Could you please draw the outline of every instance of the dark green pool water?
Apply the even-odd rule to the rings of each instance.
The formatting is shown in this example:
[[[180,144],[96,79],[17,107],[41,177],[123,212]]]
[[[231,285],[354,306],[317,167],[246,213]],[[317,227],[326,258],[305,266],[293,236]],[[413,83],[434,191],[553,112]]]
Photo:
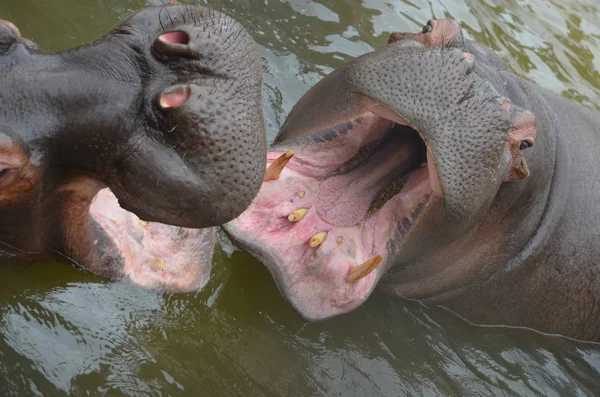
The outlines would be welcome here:
[[[600,395],[600,347],[524,330],[470,326],[446,311],[396,299],[376,292],[363,307],[348,315],[318,324],[305,324],[281,298],[268,274],[259,263],[225,243],[217,256],[210,284],[200,294],[173,296],[151,293],[127,284],[108,282],[62,263],[4,266],[0,270],[0,396],[125,395],[156,396],[433,396],[589,396]],[[433,0],[320,0],[225,0],[210,2],[212,6],[228,12],[245,25],[261,45],[265,75],[264,110],[270,140],[297,99],[326,73],[353,57],[383,45],[390,30],[418,30],[431,16],[455,18],[461,22],[468,36],[497,49],[518,74],[590,107],[600,105],[600,2],[593,0],[549,1]],[[109,30],[135,10],[151,4],[163,4],[158,0],[1,0],[0,17],[15,22],[24,34],[49,51],[84,43]]]

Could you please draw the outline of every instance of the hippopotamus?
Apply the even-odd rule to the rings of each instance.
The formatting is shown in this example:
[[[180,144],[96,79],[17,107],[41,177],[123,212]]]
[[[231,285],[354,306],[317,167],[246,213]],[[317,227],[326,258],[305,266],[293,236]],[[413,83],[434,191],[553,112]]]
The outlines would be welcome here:
[[[16,25],[0,19],[0,256],[4,263],[48,257],[57,252],[83,268],[103,276],[128,279],[145,287],[184,292],[199,288],[207,278],[216,237],[214,227],[237,217],[251,202],[261,186],[266,160],[266,140],[261,104],[261,67],[257,45],[241,25],[226,15],[204,7],[175,5],[145,9],[133,15],[110,33],[86,45],[56,53],[44,53],[32,42],[22,37]]]
[[[337,69],[309,90],[291,110],[267,155],[269,167],[259,194],[242,215],[224,227],[234,242],[266,265],[282,294],[307,321],[318,321],[348,312],[364,303],[376,286],[397,296],[447,308],[473,324],[517,326],[584,340],[600,341],[600,170],[600,114],[569,101],[518,76],[491,49],[464,38],[459,23],[449,20],[430,20],[419,33],[393,33],[385,47],[359,57]]]

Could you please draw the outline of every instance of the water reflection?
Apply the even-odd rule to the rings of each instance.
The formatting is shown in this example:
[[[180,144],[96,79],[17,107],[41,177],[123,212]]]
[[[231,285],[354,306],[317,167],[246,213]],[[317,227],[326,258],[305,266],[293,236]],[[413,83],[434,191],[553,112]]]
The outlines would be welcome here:
[[[219,261],[221,273],[215,272],[206,290],[195,296],[169,296],[150,293],[125,284],[100,282],[86,273],[57,264],[39,266],[29,269],[14,269],[0,283],[2,291],[0,315],[0,386],[24,393],[35,388],[48,393],[121,393],[129,395],[299,395],[488,395],[502,392],[515,395],[593,395],[599,378],[600,352],[591,345],[572,342],[562,338],[544,337],[531,331],[473,327],[441,309],[427,309],[416,303],[400,302],[378,293],[356,312],[321,324],[304,324],[280,297],[262,266],[237,251],[230,260],[223,254]],[[47,276],[29,277],[34,271]]]
[[[261,264],[225,245],[216,259],[210,284],[198,295],[170,296],[143,291],[126,284],[106,282],[65,265],[56,263],[3,267],[0,279],[0,395],[110,395],[291,396],[493,395],[596,395],[600,378],[600,348],[523,330],[472,327],[442,309],[427,309],[418,304],[391,299],[378,293],[354,313],[319,324],[305,324],[281,297]],[[264,69],[264,111],[270,140],[299,96],[322,77],[351,58],[383,45],[390,30],[417,30],[432,16],[457,18],[463,25],[468,36],[496,49],[519,74],[588,106],[600,104],[598,3],[591,0],[565,2],[533,0],[524,1],[450,0],[424,2],[412,0],[281,0],[217,0],[209,3],[232,14],[247,26],[261,46]],[[0,18],[13,20],[27,37],[52,50],[78,45],[110,30],[117,21],[147,4],[163,4],[162,0],[4,0],[0,8]]]

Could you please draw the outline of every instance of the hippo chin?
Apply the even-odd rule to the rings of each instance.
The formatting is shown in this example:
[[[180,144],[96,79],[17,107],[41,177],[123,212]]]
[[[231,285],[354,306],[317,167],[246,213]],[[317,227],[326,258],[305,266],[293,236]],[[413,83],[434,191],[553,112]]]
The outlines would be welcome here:
[[[59,252],[90,271],[105,276],[129,279],[145,287],[187,292],[202,286],[208,275],[216,235],[213,227],[237,217],[250,203],[259,189],[264,172],[266,145],[261,106],[261,69],[257,46],[243,27],[226,15],[196,6],[168,6],[144,9],[120,25],[117,29],[89,44],[54,54],[42,53],[35,44],[23,38],[12,22],[0,21],[0,258],[38,259],[51,252]]]
[[[459,26],[455,21],[430,21],[419,34],[395,33],[383,49],[361,56],[324,78],[299,101],[288,117],[267,156],[270,164],[261,190],[247,211],[225,227],[232,240],[267,265],[282,293],[306,320],[320,320],[351,311],[366,300],[377,284],[393,294],[449,308],[474,323],[521,326],[587,340],[600,340],[600,210],[598,173],[600,169],[600,114],[577,106],[514,75],[492,50],[464,39]]]

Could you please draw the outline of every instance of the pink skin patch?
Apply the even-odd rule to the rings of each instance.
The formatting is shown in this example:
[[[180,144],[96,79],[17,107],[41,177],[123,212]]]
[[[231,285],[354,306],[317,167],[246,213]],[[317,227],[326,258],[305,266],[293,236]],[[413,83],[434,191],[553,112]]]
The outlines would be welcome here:
[[[114,250],[111,254],[120,257],[124,263],[123,275],[137,285],[150,289],[171,292],[188,292],[200,290],[208,281],[212,264],[213,251],[216,240],[216,229],[190,229],[165,225],[158,223],[149,223],[142,221],[134,214],[124,210],[118,205],[118,201],[109,189],[103,189],[96,196],[91,205],[90,214],[100,225],[112,241]]]
[[[364,302],[385,270],[389,254],[387,246],[399,230],[406,236],[413,229],[411,225],[422,211],[432,192],[427,164],[419,165],[410,153],[411,146],[395,139],[382,141],[370,159],[359,163],[346,173],[336,174],[336,170],[356,155],[360,147],[380,139],[392,130],[392,122],[368,112],[353,121],[353,128],[346,134],[341,134],[329,141],[309,144],[305,146],[278,148],[269,152],[267,158],[268,165],[289,149],[296,153],[276,180],[264,182],[258,195],[248,209],[239,217],[225,226],[235,241],[264,261],[276,280],[282,292],[306,319],[317,320],[350,311]],[[390,182],[403,175],[407,177],[402,189],[375,212],[369,210],[370,205]],[[369,274],[353,283],[346,280],[351,268],[367,261],[378,255],[383,257],[382,264]],[[313,247],[309,242],[322,239],[323,232],[327,232],[321,244]],[[413,168],[407,170],[412,158]]]

